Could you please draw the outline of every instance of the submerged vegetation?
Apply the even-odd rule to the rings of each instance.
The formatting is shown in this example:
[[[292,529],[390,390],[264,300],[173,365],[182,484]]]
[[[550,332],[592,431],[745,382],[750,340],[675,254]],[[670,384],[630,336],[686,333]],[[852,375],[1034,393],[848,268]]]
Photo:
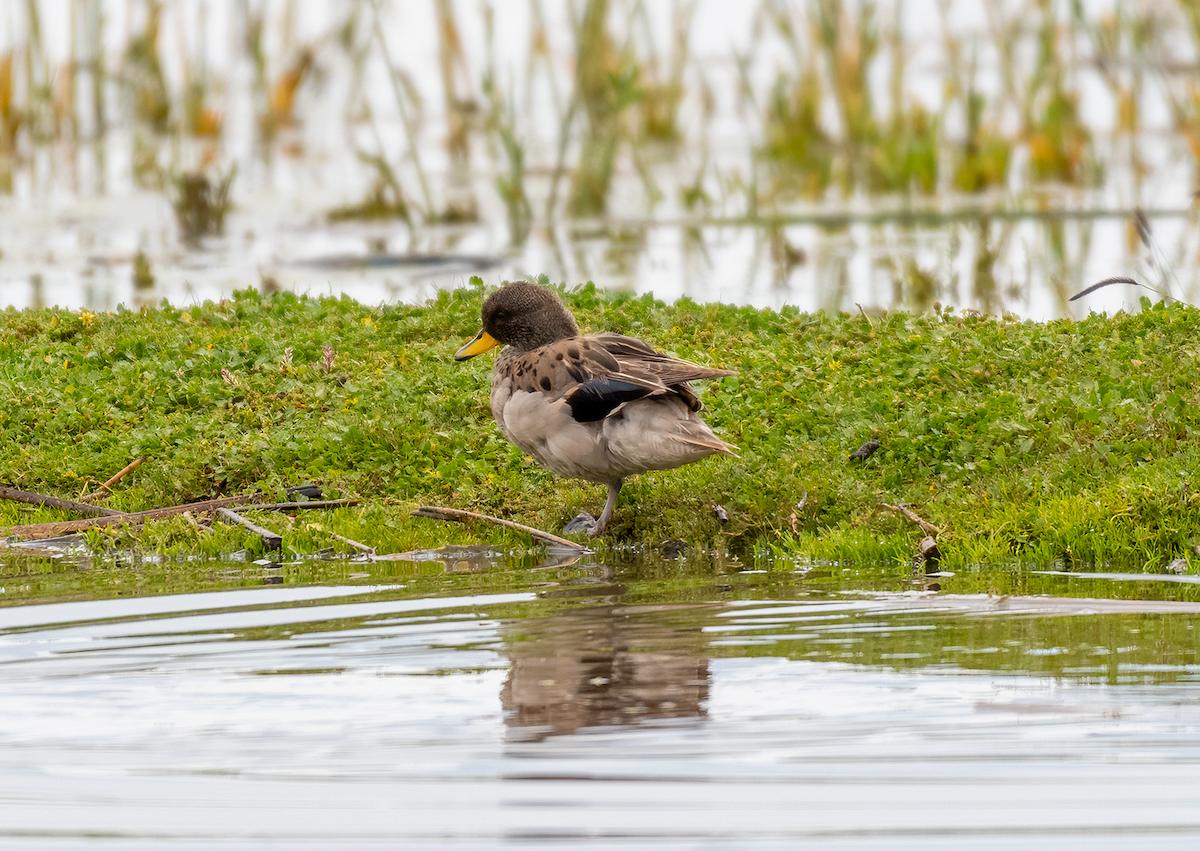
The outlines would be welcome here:
[[[179,228],[181,240],[187,244],[198,244],[205,235],[220,235],[224,233],[225,220],[232,204],[230,192],[236,173],[236,164],[225,174],[212,177],[201,171],[167,175],[162,176]]]
[[[1200,442],[1200,310],[1149,305],[1141,313],[1039,324],[939,308],[926,314],[829,315],[605,295],[589,285],[564,295],[583,328],[632,333],[689,360],[739,370],[740,376],[703,387],[707,420],[741,455],[633,478],[624,488],[606,545],[673,540],[746,555],[762,550],[813,558],[909,561],[923,532],[881,504],[904,506],[944,530],[940,543],[943,565],[1016,559],[1131,562],[1140,568],[1191,558],[1200,542]],[[421,503],[472,509],[552,530],[604,498],[599,487],[553,478],[502,438],[488,409],[489,364],[452,364],[451,353],[477,330],[482,282],[422,304],[366,307],[351,300],[242,292],[225,302],[99,314],[51,309],[0,313],[0,441],[11,448],[0,457],[0,481],[14,487],[69,497],[87,494],[137,456],[147,461],[115,489],[108,507],[135,510],[262,488],[270,494],[309,480],[333,495],[361,497],[361,506],[293,520],[286,546],[304,553],[331,546],[330,531],[387,552],[468,540],[516,542],[522,538],[484,526],[446,527],[408,516]],[[149,525],[141,532],[90,532],[95,547],[139,540],[149,550],[220,552],[247,544],[241,530],[201,531],[179,519]],[[58,518],[57,512],[0,501],[0,527]],[[863,461],[847,457],[872,437],[881,447]]]

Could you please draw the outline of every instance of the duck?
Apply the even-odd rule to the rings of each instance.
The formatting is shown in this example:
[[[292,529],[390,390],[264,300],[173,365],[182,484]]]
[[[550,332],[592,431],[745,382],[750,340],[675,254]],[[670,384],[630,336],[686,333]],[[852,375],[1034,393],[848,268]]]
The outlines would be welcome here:
[[[714,455],[736,456],[736,447],[720,439],[698,415],[704,406],[688,382],[737,375],[736,371],[701,366],[661,353],[639,339],[615,333],[581,334],[574,318],[554,291],[526,280],[506,284],[488,296],[481,309],[481,331],[454,354],[455,361],[464,361],[502,345],[493,367],[489,406],[503,436],[556,476],[607,485],[607,500],[598,519],[584,512],[567,525],[567,531],[587,531],[593,538],[605,532],[626,477],[653,470],[669,470]]]

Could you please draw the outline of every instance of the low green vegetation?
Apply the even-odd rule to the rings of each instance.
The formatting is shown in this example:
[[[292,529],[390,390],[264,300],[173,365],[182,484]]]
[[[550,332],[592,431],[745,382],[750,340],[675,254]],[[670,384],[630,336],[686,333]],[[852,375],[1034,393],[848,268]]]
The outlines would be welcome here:
[[[1196,565],[1200,515],[1200,311],[1183,305],[1148,306],[1140,313],[1039,324],[939,309],[925,314],[827,315],[605,294],[587,284],[564,297],[584,329],[631,333],[686,359],[739,370],[741,376],[703,385],[707,421],[741,453],[629,480],[603,547],[674,540],[744,556],[764,552],[813,560],[908,562],[923,531],[880,504],[902,504],[940,529],[943,566],[1062,559],[1158,568],[1181,557]],[[282,533],[290,552],[349,551],[331,532],[389,552],[474,542],[526,547],[528,538],[485,525],[454,526],[408,517],[421,503],[472,509],[556,532],[581,509],[599,510],[602,487],[557,479],[531,462],[501,436],[489,412],[490,356],[455,365],[451,352],[476,332],[484,287],[477,280],[421,305],[364,306],[348,299],[240,292],[227,301],[180,308],[168,305],[105,314],[52,309],[0,312],[0,484],[73,499],[88,493],[139,455],[148,460],[114,488],[109,507],[136,510],[258,489],[274,494],[301,482],[319,483],[328,497],[356,496],[362,504],[327,512],[251,516]],[[138,531],[92,531],[88,541],[96,548],[138,546],[141,551],[216,554],[256,544],[233,526],[203,532],[179,517]],[[0,527],[67,518],[63,512],[0,501]],[[847,456],[873,436],[882,447],[864,462]]]

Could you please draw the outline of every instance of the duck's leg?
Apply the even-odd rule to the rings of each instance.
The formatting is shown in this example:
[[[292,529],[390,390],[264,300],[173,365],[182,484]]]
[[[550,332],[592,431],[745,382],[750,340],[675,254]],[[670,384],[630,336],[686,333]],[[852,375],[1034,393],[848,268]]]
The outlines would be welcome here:
[[[623,479],[620,479],[613,483],[608,484],[608,495],[606,503],[600,516],[596,521],[595,525],[589,532],[589,536],[594,537],[598,536],[603,533],[610,519],[616,504],[619,493],[623,484]]]
[[[582,512],[570,521],[563,529],[564,533],[573,533],[585,531],[593,538],[603,533],[610,519],[616,504],[618,495],[623,484],[623,479],[608,485],[608,498],[600,517],[595,519],[588,512]]]

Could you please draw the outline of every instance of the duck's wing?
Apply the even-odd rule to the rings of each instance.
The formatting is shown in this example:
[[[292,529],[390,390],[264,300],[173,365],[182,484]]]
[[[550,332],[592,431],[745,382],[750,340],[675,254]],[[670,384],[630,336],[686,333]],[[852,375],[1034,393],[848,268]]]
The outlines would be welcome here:
[[[658,392],[677,394],[694,413],[700,411],[703,405],[687,383],[692,381],[737,375],[736,371],[705,367],[658,352],[640,339],[609,333],[592,336],[618,363],[622,374],[648,383],[652,382],[662,389]]]
[[[608,333],[582,338],[597,342],[618,361],[623,371],[639,375],[652,376],[666,386],[684,382],[737,375],[736,371],[705,367],[658,352],[640,339]]]
[[[513,390],[545,394],[551,398],[562,398],[570,407],[572,416],[578,423],[602,420],[623,404],[653,395],[678,395],[693,411],[701,408],[699,400],[687,385],[688,381],[737,374],[731,371],[706,368],[659,353],[640,340],[615,334],[602,334],[568,338],[528,352],[510,354],[506,351],[497,365]]]
[[[526,352],[518,353],[506,348],[497,362],[497,374],[512,390],[540,394],[549,402],[564,400],[569,405],[572,417],[578,422],[593,422],[602,419],[623,403],[658,393],[668,392],[668,388],[653,377],[632,374],[622,370],[621,363],[596,340],[583,337],[572,337]]]
[[[543,394],[564,400],[571,407],[571,416],[578,422],[593,422],[603,419],[625,403],[649,396],[677,395],[693,410],[700,410],[702,405],[688,384],[694,380],[724,376],[736,376],[736,372],[701,366],[658,352],[637,338],[612,333],[567,338],[528,352],[505,354],[497,364],[512,389]]]

